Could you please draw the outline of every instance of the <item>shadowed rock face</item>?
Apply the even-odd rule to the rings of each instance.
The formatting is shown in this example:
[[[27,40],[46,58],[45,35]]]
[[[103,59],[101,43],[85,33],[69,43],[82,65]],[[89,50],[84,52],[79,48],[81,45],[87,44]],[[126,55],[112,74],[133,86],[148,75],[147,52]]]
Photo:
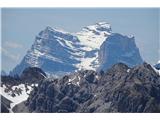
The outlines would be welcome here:
[[[60,79],[49,78],[46,80],[41,82],[38,87],[35,88],[28,99],[25,103],[25,105],[29,110],[29,112],[90,112],[148,112],[160,112],[160,77],[149,64],[145,63],[141,65],[131,68],[122,63],[118,63],[120,64],[113,65],[106,73],[100,74],[90,70],[82,71],[77,72],[70,75],[67,75]]]
[[[1,111],[0,112],[3,113],[9,113],[10,111],[9,112],[10,106],[11,103],[13,103],[2,95],[0,95],[1,107]]]
[[[99,53],[99,59],[100,65],[99,69],[107,70],[108,69],[113,65],[120,62],[125,64],[131,67],[142,64],[143,62],[143,61],[140,55],[139,50],[136,45],[134,37],[130,37],[124,36],[120,34],[116,33],[113,33],[104,41],[100,48]]]
[[[57,81],[56,80],[50,81],[43,81],[41,82],[39,87],[34,90],[31,94],[25,105],[29,107],[30,112],[76,112],[76,110],[80,107],[80,103],[82,104],[86,101],[90,99],[92,96],[92,94],[90,93],[88,88],[82,88],[73,82],[74,83],[70,82],[69,81],[70,78],[68,76],[64,76],[63,78]],[[82,83],[87,85],[88,81],[87,83]]]
[[[44,79],[47,75],[39,68],[35,67],[29,67],[25,69],[20,76],[20,78],[24,81],[30,81],[34,83],[35,81],[39,81]]]
[[[122,72],[113,72],[115,67],[113,66],[104,76],[101,81],[104,85],[104,87],[97,90],[102,92],[99,94],[103,94],[103,99],[105,99],[105,100],[104,104],[108,105],[107,113],[108,112],[160,112],[159,107],[159,99],[160,85],[159,87],[160,78],[158,75],[152,68],[149,64],[145,63],[143,65],[137,66],[131,69],[123,67],[124,68]],[[101,108],[102,112],[107,112],[102,109]]]

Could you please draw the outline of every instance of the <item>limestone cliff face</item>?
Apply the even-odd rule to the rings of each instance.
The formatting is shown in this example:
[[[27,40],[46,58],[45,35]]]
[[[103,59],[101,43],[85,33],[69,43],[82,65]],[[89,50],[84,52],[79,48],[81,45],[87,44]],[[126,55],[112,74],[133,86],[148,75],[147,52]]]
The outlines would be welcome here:
[[[124,36],[120,34],[116,33],[113,33],[104,41],[100,48],[99,53],[99,62],[100,66],[99,69],[101,69],[105,70],[111,67],[112,65],[120,62],[125,64],[129,66],[130,67],[134,67],[132,66],[138,65],[143,63],[143,61],[140,55],[139,50],[136,45],[135,42],[134,37],[130,37]]]

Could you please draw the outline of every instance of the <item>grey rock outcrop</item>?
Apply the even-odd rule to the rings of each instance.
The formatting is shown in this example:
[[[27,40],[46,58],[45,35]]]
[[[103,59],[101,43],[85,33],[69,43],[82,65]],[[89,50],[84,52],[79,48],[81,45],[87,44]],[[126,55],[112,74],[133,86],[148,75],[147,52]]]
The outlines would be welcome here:
[[[2,95],[0,94],[1,110],[0,108],[1,111],[0,112],[3,113],[9,113],[11,108],[10,109],[10,104],[13,103]]]
[[[143,63],[143,61],[140,55],[139,50],[136,45],[135,42],[134,37],[130,37],[124,36],[120,34],[116,33],[112,33],[103,43],[100,48],[99,53],[99,63],[100,65],[99,70],[106,70],[112,66],[113,65],[120,62],[125,64],[129,66],[130,67],[132,67]]]
[[[69,75],[64,76],[63,78],[59,79],[48,78],[48,80],[42,81],[39,86],[34,89],[25,104],[27,108],[28,106],[29,112],[85,112],[89,113],[93,112],[97,113],[108,112],[133,112],[131,113],[140,112],[160,112],[160,77],[150,65],[146,63],[144,63],[138,66],[131,68],[126,65],[122,63],[119,63],[112,66],[112,67],[102,74],[90,70],[80,71],[76,73]]]

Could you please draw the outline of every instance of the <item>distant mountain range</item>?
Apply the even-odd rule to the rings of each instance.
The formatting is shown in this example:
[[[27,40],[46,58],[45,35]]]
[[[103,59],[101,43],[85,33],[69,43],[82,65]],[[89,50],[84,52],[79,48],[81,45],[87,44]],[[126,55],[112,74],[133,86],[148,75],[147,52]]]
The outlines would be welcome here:
[[[69,33],[62,30],[56,29],[52,29],[51,27],[47,27],[43,30],[36,36],[35,41],[24,57],[22,61],[10,72],[11,76],[16,74],[20,75],[25,68],[30,67],[39,67],[48,74],[62,75],[73,72],[77,70],[85,69],[90,70],[94,70],[107,69],[116,63],[121,62],[127,64],[129,67],[144,63],[141,57],[138,49],[135,43],[134,37],[130,37],[126,36],[116,33],[112,33],[111,25],[106,22],[101,22],[85,27],[78,33]]]

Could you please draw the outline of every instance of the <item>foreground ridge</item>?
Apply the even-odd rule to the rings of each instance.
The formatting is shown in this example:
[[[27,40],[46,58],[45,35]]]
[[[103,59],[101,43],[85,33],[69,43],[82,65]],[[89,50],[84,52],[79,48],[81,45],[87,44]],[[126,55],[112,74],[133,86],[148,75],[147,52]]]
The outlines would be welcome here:
[[[14,112],[85,112],[90,113],[94,112],[96,113],[101,112],[99,113],[106,112],[133,112],[131,113],[138,112],[160,112],[160,101],[159,103],[160,95],[160,76],[153,68],[150,64],[144,63],[135,67],[131,68],[126,65],[122,63],[119,63],[114,65],[109,69],[105,72],[104,71],[96,72],[92,70],[84,70],[76,72],[58,79],[52,77],[41,80],[38,86],[34,88],[29,97],[26,101],[16,105],[13,109]]]

